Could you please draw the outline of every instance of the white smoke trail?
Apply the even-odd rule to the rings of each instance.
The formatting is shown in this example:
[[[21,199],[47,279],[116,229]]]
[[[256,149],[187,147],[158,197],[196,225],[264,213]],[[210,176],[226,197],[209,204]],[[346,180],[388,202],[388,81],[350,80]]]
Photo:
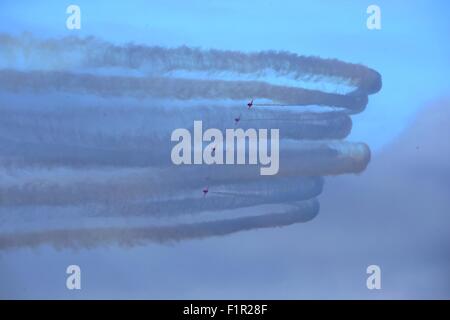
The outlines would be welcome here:
[[[90,248],[95,246],[117,244],[125,246],[132,246],[152,242],[162,243],[173,242],[189,239],[200,239],[213,236],[221,236],[241,231],[285,226],[297,223],[306,222],[314,218],[319,210],[319,203],[315,200],[291,203],[279,208],[277,212],[256,216],[250,216],[199,223],[173,225],[169,226],[154,226],[130,228],[111,227],[80,229],[51,230],[44,232],[16,233],[0,235],[0,250],[12,249],[23,247],[34,247],[47,244],[59,248]]]
[[[46,244],[71,247],[86,247],[117,242],[132,245],[149,241],[163,242],[223,235],[239,231],[286,225],[310,220],[318,213],[318,203],[314,198],[321,193],[323,185],[321,176],[362,172],[370,161],[370,151],[366,144],[337,141],[349,135],[352,125],[350,114],[363,111],[368,102],[368,96],[381,90],[381,75],[369,68],[336,60],[306,57],[284,52],[245,53],[233,51],[204,50],[182,47],[173,49],[133,45],[118,46],[92,38],[81,39],[74,37],[55,40],[40,40],[27,34],[18,38],[0,33],[0,209],[28,210],[39,213],[50,207],[80,215],[80,209],[85,215],[117,216],[170,217],[209,212],[214,214],[226,209],[238,210],[265,204],[277,204],[278,211],[266,215],[237,217],[197,223],[131,228],[109,227],[85,229],[66,229],[0,235],[0,249]],[[191,128],[194,120],[202,120],[205,128],[279,128],[282,139],[280,143],[280,169],[277,177],[260,177],[259,166],[174,166],[170,160],[170,133],[176,128]],[[330,83],[352,89],[347,93],[317,90],[317,85],[305,86],[307,82],[315,84]],[[252,109],[248,111],[245,104],[250,99],[257,99]],[[267,75],[287,80],[274,84]],[[207,185],[210,192],[204,198],[201,191]],[[241,120],[236,127],[232,120],[239,115]],[[322,110],[309,112],[312,105]],[[330,106],[334,112],[324,112]]]
[[[233,184],[234,180],[244,185],[246,181],[263,180],[259,173],[259,167],[254,165],[240,166],[218,166],[211,171],[211,166],[205,165],[187,166],[160,168],[151,167],[145,168],[132,168],[108,167],[91,168],[51,167],[47,168],[33,167],[6,168],[0,171],[0,193],[2,194],[1,205],[26,204],[67,204],[93,202],[132,201],[143,197],[172,194],[185,190],[198,190],[204,186],[209,177],[208,184],[212,185]],[[277,177],[293,177],[329,175],[363,171],[371,157],[368,148],[363,144],[358,145],[352,144],[345,146],[341,144],[310,143],[294,147],[287,145],[282,151],[280,159],[281,166]],[[275,185],[276,179],[266,179]]]
[[[8,63],[10,67],[17,67],[17,59],[25,60],[31,68],[35,65],[44,70],[70,70],[83,69],[120,68],[140,71],[147,75],[162,74],[176,70],[197,71],[207,71],[211,79],[213,73],[231,71],[242,74],[252,74],[256,76],[265,70],[271,70],[277,74],[282,75],[292,74],[295,79],[306,78],[310,81],[323,81],[325,77],[335,78],[339,81],[347,81],[356,86],[359,90],[369,94],[378,92],[381,88],[381,75],[376,71],[361,65],[348,63],[333,59],[323,59],[316,57],[299,56],[292,53],[271,51],[251,53],[246,53],[235,51],[203,50],[194,48],[182,47],[172,49],[131,44],[119,46],[90,37],[83,39],[72,37],[56,39],[39,40],[28,33],[18,38],[0,33],[0,53]]]
[[[159,77],[100,76],[85,73],[81,74],[59,71],[31,71],[27,72],[5,69],[0,71],[0,86],[4,90],[15,92],[30,92],[38,93],[56,91],[66,91],[81,94],[93,94],[104,97],[133,96],[139,98],[149,97],[160,98],[170,98],[180,100],[205,99],[225,99],[244,100],[252,97],[277,101],[283,104],[302,106],[314,105],[338,107],[347,109],[351,112],[359,112],[365,108],[368,101],[367,94],[361,92],[344,95],[300,88],[273,85],[258,81],[235,81],[183,79]]]

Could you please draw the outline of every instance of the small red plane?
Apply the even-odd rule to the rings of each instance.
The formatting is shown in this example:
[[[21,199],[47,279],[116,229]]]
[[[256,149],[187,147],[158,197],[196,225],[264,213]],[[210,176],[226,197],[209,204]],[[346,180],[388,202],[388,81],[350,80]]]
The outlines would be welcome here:
[[[235,123],[235,125],[237,125],[241,119],[241,115],[238,115],[240,116],[234,119]]]
[[[201,191],[203,191],[203,196],[205,197],[209,191],[207,186],[206,188],[205,188]]]
[[[248,109],[250,109],[253,105],[253,98],[248,104],[247,102]]]

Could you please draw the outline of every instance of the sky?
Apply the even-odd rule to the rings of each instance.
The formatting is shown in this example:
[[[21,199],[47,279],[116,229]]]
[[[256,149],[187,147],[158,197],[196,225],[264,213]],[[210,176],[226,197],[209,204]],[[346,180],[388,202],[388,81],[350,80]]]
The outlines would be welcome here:
[[[150,298],[154,299],[183,298],[365,298],[448,298],[450,294],[449,280],[448,233],[449,220],[445,215],[450,205],[445,195],[449,185],[448,146],[436,142],[448,135],[448,129],[441,124],[448,119],[448,77],[450,48],[447,40],[450,28],[446,13],[450,9],[447,1],[375,1],[381,8],[382,30],[366,29],[368,1],[171,1],[76,1],[81,8],[82,30],[67,30],[65,8],[73,2],[53,1],[3,1],[0,5],[0,32],[20,38],[25,31],[40,39],[56,39],[67,36],[85,37],[92,36],[119,46],[130,43],[171,48],[186,46],[197,48],[241,51],[245,53],[269,50],[289,51],[298,54],[362,64],[381,73],[383,85],[381,91],[369,97],[369,102],[364,112],[352,115],[352,130],[346,140],[366,143],[371,149],[370,163],[363,173],[326,177],[320,197],[320,212],[312,221],[287,227],[248,231],[225,236],[171,243],[146,243],[131,247],[108,244],[90,248],[55,248],[49,245],[0,251],[0,298]],[[103,219],[113,225],[133,225],[141,221],[111,215],[91,222],[78,221],[67,212],[51,206],[31,210],[18,206],[12,209],[4,204],[2,210],[2,230],[22,229],[29,220],[31,225],[73,226],[102,224]],[[110,104],[119,108],[112,125],[98,130],[126,130],[120,121],[121,103],[140,104],[131,98],[99,98],[91,95],[72,94],[73,105]],[[25,108],[31,101],[38,107],[48,104],[58,104],[66,98],[48,92],[40,98],[26,92],[18,96],[2,90],[3,101]],[[65,268],[71,263],[82,267],[83,290],[71,292],[65,288]],[[383,289],[378,291],[367,290],[365,268],[371,264],[379,264],[383,271]],[[46,219],[35,221],[32,216],[44,210]],[[23,214],[22,220],[10,216],[17,213]],[[138,113],[132,119],[140,123]],[[260,212],[253,207],[251,214]]]
[[[171,0],[166,2],[150,1],[117,2],[103,1],[77,1],[82,11],[82,29],[76,31],[79,36],[96,36],[115,43],[126,43],[130,42],[171,47],[186,45],[197,47],[249,51],[270,50],[284,50],[306,55],[335,58],[370,66],[383,74],[383,93],[371,99],[371,107],[357,118],[351,137],[357,140],[367,141],[375,149],[382,146],[405,127],[423,103],[435,96],[446,93],[449,88],[446,71],[449,66],[449,45],[447,39],[450,23],[445,15],[449,5],[444,1],[438,1],[431,6],[427,1],[378,1],[377,5],[382,6],[382,30],[376,32],[366,29],[366,9],[371,3],[364,1],[317,1],[312,4],[304,1],[196,1],[183,2]],[[72,31],[65,29],[65,8],[72,2],[45,1],[38,4],[32,1],[3,1],[0,16],[0,31],[12,33],[32,32],[46,37],[72,35]]]

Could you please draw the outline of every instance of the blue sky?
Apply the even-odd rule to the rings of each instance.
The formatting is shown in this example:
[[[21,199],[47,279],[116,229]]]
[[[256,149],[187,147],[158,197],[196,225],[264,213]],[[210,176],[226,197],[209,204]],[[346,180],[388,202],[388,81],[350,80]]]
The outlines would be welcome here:
[[[69,35],[94,36],[116,43],[130,42],[171,47],[185,45],[197,47],[247,51],[282,50],[363,64],[380,72],[383,78],[383,90],[369,98],[369,105],[363,113],[353,116],[353,128],[349,140],[366,142],[375,154],[372,162],[377,169],[367,179],[370,186],[365,189],[351,177],[331,178],[333,182],[326,186],[321,214],[309,224],[293,227],[236,234],[228,237],[186,242],[174,245],[151,244],[127,249],[115,246],[84,250],[55,249],[47,246],[39,248],[0,252],[0,297],[123,298],[357,298],[448,297],[448,256],[441,254],[440,248],[447,248],[448,237],[439,238],[432,235],[449,223],[438,214],[432,222],[406,215],[400,207],[376,216],[365,216],[337,198],[340,190],[348,191],[349,197],[360,188],[374,193],[371,199],[376,204],[381,183],[375,177],[390,167],[385,161],[377,166],[378,154],[388,157],[383,152],[407,130],[421,110],[449,94],[450,46],[448,39],[450,25],[448,1],[325,1],[243,1],[239,0],[217,1],[67,1],[5,1],[0,2],[0,32],[11,34],[30,32],[42,38],[60,37]],[[368,292],[365,287],[365,265],[378,262],[386,271],[386,292]],[[84,288],[79,293],[65,289],[65,266],[78,263],[82,268]],[[374,3],[380,6],[382,15],[382,30],[372,32],[366,28],[366,7]],[[80,5],[82,17],[82,30],[66,30],[66,7],[70,4]],[[416,254],[405,236],[412,230],[419,234],[422,227],[433,251],[419,249]],[[434,202],[437,208],[450,209],[441,197],[425,199]],[[416,267],[408,273],[398,257]],[[367,209],[357,197],[355,208]],[[399,181],[403,187],[409,180],[400,174]],[[428,281],[413,283],[418,277]],[[385,227],[391,232],[382,237]]]
[[[11,33],[32,32],[44,37],[55,37],[69,35],[89,36],[93,35],[112,42],[121,43],[131,42],[172,47],[184,45],[212,48],[248,51],[267,50],[286,50],[301,54],[341,59],[345,61],[365,64],[379,71],[383,77],[383,91],[372,98],[368,110],[354,118],[354,126],[350,139],[368,142],[372,149],[376,150],[401,132],[410,121],[421,105],[449,91],[447,71],[450,66],[450,46],[447,40],[450,27],[450,22],[445,14],[450,6],[447,1],[435,1],[432,6],[426,1],[377,1],[382,13],[382,30],[372,32],[366,28],[366,7],[373,3],[366,1],[201,1],[171,1],[77,1],[82,13],[82,30],[72,31],[65,29],[66,14],[64,9],[73,2],[55,1],[2,1],[0,13],[0,31]]]

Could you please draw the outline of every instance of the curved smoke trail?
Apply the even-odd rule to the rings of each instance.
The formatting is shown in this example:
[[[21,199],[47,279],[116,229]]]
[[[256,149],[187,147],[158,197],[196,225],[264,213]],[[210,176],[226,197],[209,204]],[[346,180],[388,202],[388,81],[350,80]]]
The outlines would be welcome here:
[[[316,57],[299,56],[293,53],[272,51],[252,53],[246,53],[234,51],[206,50],[186,47],[174,48],[152,47],[131,44],[123,46],[115,45],[92,37],[83,39],[75,37],[68,37],[61,39],[51,39],[43,41],[26,34],[21,37],[13,37],[6,34],[0,34],[0,42],[4,59],[14,62],[23,57],[27,60],[29,66],[35,64],[41,69],[64,69],[92,68],[96,69],[116,67],[141,71],[145,74],[161,74],[178,70],[215,72],[232,71],[238,74],[260,74],[267,70],[271,70],[277,74],[291,77],[297,80],[307,77],[308,80],[321,81],[325,77],[331,78],[335,81],[343,81],[358,88],[362,93],[371,94],[378,92],[381,88],[381,75],[374,70],[361,65],[348,63],[333,59],[323,59]]]
[[[23,234],[10,234],[0,235],[0,250],[24,247],[34,247],[44,244],[50,244],[56,247],[88,248],[100,245],[107,245],[111,243],[117,243],[124,246],[132,246],[142,244],[148,241],[162,243],[179,241],[189,239],[199,239],[208,237],[226,235],[241,231],[287,226],[292,224],[306,222],[314,218],[319,210],[319,203],[315,199],[302,202],[289,203],[283,208],[277,212],[260,215],[187,224],[181,224],[159,227],[146,227],[122,228],[118,227],[82,229],[51,230],[46,232],[31,232]]]
[[[68,213],[80,218],[99,217],[142,217],[160,220],[163,224],[145,227],[57,228],[3,232],[0,236],[0,249],[51,244],[55,246],[84,247],[114,243],[133,245],[149,241],[162,242],[209,237],[247,230],[288,225],[311,220],[320,209],[316,198],[323,189],[323,176],[362,172],[370,161],[370,150],[366,144],[341,141],[351,132],[352,122],[350,115],[364,110],[368,102],[368,96],[381,90],[381,74],[364,66],[340,61],[273,51],[252,53],[198,49],[185,47],[173,48],[151,47],[131,44],[119,46],[93,38],[82,39],[71,37],[55,40],[41,40],[30,35],[15,37],[0,33],[0,212],[23,212],[45,221],[46,211],[55,208],[64,218]],[[260,177],[258,166],[215,166],[201,165],[176,167],[170,161],[170,134],[176,128],[192,129],[194,120],[202,120],[204,128],[280,129],[280,171],[275,177]],[[275,205],[270,211],[262,215],[260,205]],[[247,110],[246,101],[255,99],[254,108]],[[231,210],[229,217],[219,218],[223,210]],[[320,89],[324,83],[334,88],[326,91]],[[207,186],[210,193],[204,197],[201,191]],[[232,120],[239,116],[240,121],[237,126]],[[244,215],[244,207],[254,213]],[[201,220],[206,212],[210,219]]]

